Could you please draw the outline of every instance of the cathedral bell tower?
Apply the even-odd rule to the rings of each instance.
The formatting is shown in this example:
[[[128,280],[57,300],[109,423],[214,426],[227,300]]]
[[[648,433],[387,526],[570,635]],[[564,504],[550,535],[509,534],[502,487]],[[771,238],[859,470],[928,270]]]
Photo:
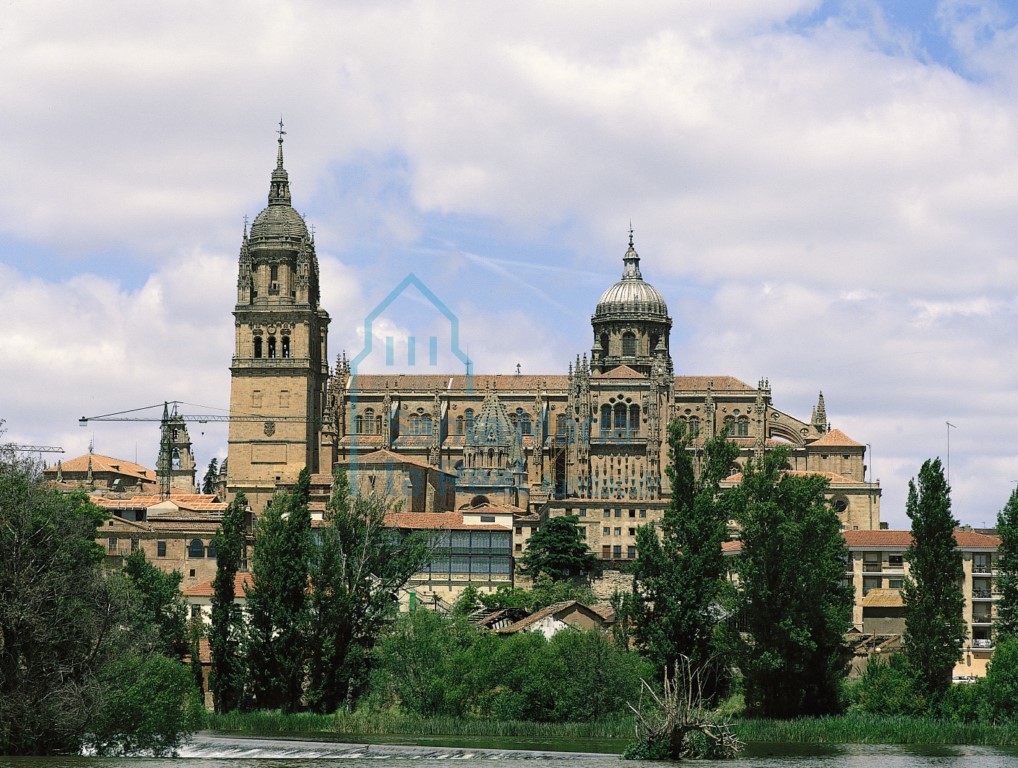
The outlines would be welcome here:
[[[235,318],[235,347],[231,367],[231,390],[227,482],[228,498],[243,490],[255,512],[260,512],[273,494],[277,482],[294,482],[305,465],[313,472],[320,472],[319,448],[326,383],[328,378],[327,335],[329,316],[319,305],[319,271],[314,242],[302,217],[292,207],[287,171],[283,164],[283,135],[280,121],[276,168],[271,173],[268,203],[244,232],[240,249]]]

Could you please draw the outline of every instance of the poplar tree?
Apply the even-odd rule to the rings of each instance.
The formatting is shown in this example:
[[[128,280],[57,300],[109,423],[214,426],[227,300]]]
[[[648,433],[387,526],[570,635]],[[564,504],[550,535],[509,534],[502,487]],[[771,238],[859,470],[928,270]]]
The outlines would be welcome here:
[[[246,595],[250,618],[246,648],[248,673],[254,705],[263,709],[281,709],[287,713],[300,710],[306,674],[308,622],[307,597],[311,540],[309,508],[310,472],[304,468],[291,492],[276,493],[259,520],[256,530],[252,568],[252,584]]]
[[[730,592],[722,543],[727,539],[728,511],[720,502],[720,482],[732,473],[740,449],[723,434],[706,440],[695,458],[681,422],[676,421],[669,425],[670,465],[665,469],[671,484],[671,501],[662,518],[660,539],[654,526],[641,526],[637,532],[638,558],[634,566],[633,591],[627,602],[634,624],[633,634],[639,648],[657,666],[670,672],[680,656],[687,656],[695,669],[704,668],[710,696],[715,694],[722,681],[718,674],[728,665],[723,657],[720,633]],[[700,463],[700,470],[697,476],[694,458]]]
[[[332,492],[314,550],[311,570],[309,654],[307,702],[311,709],[324,713],[333,712],[343,704],[350,709],[354,696],[367,679],[369,654],[382,627],[398,609],[398,591],[429,561],[431,550],[428,535],[420,532],[403,536],[395,529],[385,527],[385,517],[390,508],[388,499],[374,495],[352,497],[346,470],[336,467]]]
[[[211,657],[210,687],[213,693],[215,711],[220,713],[233,711],[240,706],[243,694],[245,670],[241,649],[244,627],[242,610],[236,601],[236,577],[243,563],[247,501],[244,492],[238,492],[224,514],[220,530],[213,539],[217,554],[217,568],[214,580],[209,638]]]
[[[905,611],[904,649],[921,690],[936,706],[951,685],[953,668],[962,657],[962,645],[968,632],[963,617],[964,600],[961,584],[963,576],[962,557],[957,547],[954,533],[958,523],[951,511],[950,491],[939,459],[924,461],[917,479],[910,480],[906,512],[911,521],[912,542],[904,556],[911,566],[902,591]]]
[[[762,461],[747,464],[742,483],[725,496],[741,529],[742,551],[735,563],[739,577],[741,630],[739,666],[744,675],[746,707],[752,715],[782,718],[836,713],[840,708],[839,686],[851,655],[843,639],[851,624],[852,593],[843,583],[847,553],[838,517],[826,498],[828,481],[819,475],[797,475],[786,471],[787,449],[766,452]]]
[[[1000,597],[997,603],[997,618],[995,629],[999,639],[1006,637],[1018,637],[1018,487],[1012,491],[1006,504],[997,517],[997,534],[1001,540],[998,552],[998,573],[996,582]]]

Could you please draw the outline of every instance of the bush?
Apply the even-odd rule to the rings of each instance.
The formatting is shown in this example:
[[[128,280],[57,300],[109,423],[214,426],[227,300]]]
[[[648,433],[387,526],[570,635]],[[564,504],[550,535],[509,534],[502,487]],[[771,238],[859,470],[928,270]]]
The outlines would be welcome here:
[[[1006,636],[998,641],[988,668],[986,677],[980,687],[981,697],[980,714],[983,720],[996,724],[1018,722],[1018,637]]]
[[[893,654],[886,660],[874,655],[870,658],[865,671],[855,690],[856,706],[863,711],[883,715],[925,715],[929,713],[930,704],[919,688],[915,675],[904,654]]]

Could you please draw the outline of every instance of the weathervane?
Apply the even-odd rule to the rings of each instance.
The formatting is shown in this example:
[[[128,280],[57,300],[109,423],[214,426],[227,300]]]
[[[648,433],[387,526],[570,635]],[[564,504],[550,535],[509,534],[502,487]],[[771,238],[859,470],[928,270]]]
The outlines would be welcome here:
[[[283,129],[284,123],[281,115],[279,123],[279,128],[277,132],[279,137],[278,139],[279,143],[283,143],[283,136],[287,134]]]

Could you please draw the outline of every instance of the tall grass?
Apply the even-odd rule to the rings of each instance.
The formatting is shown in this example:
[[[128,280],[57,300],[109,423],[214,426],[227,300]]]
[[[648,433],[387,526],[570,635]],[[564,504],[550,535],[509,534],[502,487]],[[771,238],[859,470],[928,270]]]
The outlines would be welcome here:
[[[205,724],[206,729],[234,732],[312,734],[456,736],[525,738],[530,737],[589,738],[623,739],[633,737],[634,726],[632,717],[620,717],[596,722],[552,723],[510,720],[485,720],[448,717],[426,718],[394,712],[370,713],[362,711],[351,714],[340,712],[333,715],[302,713],[288,715],[277,712],[257,712],[220,714],[208,713]]]
[[[1018,745],[1018,727],[1012,725],[1002,726],[974,723],[959,723],[932,719],[903,716],[885,716],[862,713],[851,713],[843,716],[798,719],[786,721],[746,719],[735,720],[733,724],[738,737],[746,742],[856,744],[918,744],[937,745],[960,744],[998,746]]]

